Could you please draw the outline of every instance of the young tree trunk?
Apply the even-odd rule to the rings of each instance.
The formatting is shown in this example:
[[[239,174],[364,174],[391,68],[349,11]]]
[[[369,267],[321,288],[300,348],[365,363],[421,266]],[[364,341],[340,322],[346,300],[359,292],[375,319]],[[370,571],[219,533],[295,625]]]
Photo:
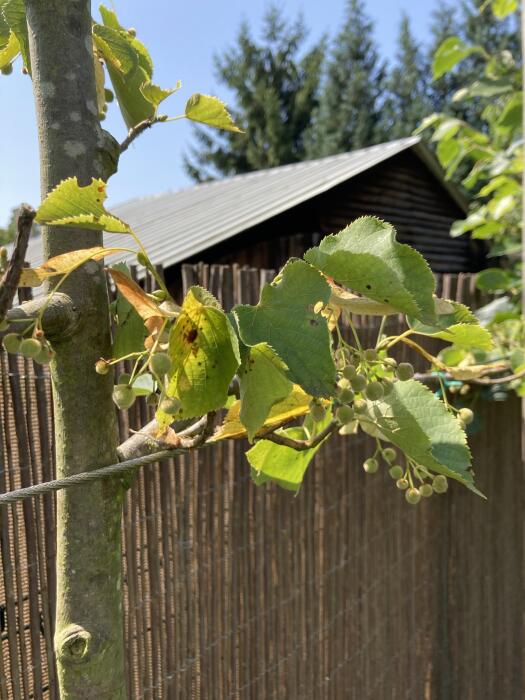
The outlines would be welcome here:
[[[59,492],[57,498],[57,603],[55,645],[61,696],[62,700],[111,700],[125,697],[123,646],[120,532],[122,491],[120,480],[105,480]],[[100,127],[97,111],[91,36],[90,0],[26,0],[33,82],[39,136],[42,197],[64,178],[77,175],[80,184],[88,184],[94,176],[106,178],[113,172],[116,160],[115,142]],[[102,263],[90,262],[74,273],[60,289],[71,298],[81,320],[74,334],[55,342],[56,359],[52,364],[57,470],[59,478],[117,461],[117,438],[114,407],[111,400],[112,376],[99,376],[94,370],[96,360],[109,354],[110,336],[107,292]],[[46,258],[71,250],[102,244],[102,234],[84,230],[44,227],[43,236]]]

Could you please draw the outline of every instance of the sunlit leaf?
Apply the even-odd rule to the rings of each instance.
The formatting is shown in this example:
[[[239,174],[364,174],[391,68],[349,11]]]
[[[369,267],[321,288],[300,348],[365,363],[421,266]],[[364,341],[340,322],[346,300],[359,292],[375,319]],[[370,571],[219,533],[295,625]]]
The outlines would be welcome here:
[[[40,266],[36,268],[23,268],[20,275],[19,287],[38,287],[47,279],[54,276],[65,274],[70,272],[89,260],[99,260],[127,249],[119,248],[105,248],[101,246],[97,246],[92,248],[72,251],[51,258]]]
[[[302,390],[299,386],[295,385],[287,397],[273,405],[259,433],[261,435],[268,431],[272,430],[308,413],[310,409],[311,396]],[[240,418],[241,401],[237,400],[230,408],[222,424],[216,431],[209,442],[214,442],[227,439],[239,439],[247,437],[247,430]]]
[[[185,111],[185,115],[188,119],[221,129],[234,132],[243,133],[235,124],[224,103],[216,97],[196,93],[189,98],[186,104]]]
[[[103,204],[107,197],[106,192],[106,183],[102,180],[93,178],[91,184],[84,186],[79,185],[76,176],[62,181],[50,192],[38,208],[35,221],[41,224],[57,226],[57,225],[72,226],[118,233],[128,233],[132,231],[129,225],[105,210]]]
[[[504,19],[505,17],[513,12],[517,11],[518,7],[518,0],[491,0],[491,4],[492,10],[495,16],[499,19]]]
[[[238,340],[229,320],[217,301],[210,293],[199,287],[191,287],[185,297],[181,312],[170,332],[169,345],[169,353],[174,371],[169,380],[168,396],[180,399],[182,406],[176,418],[190,418],[220,408],[225,404],[230,383],[240,363]],[[167,425],[175,419],[158,411],[157,419],[162,426]]]
[[[373,217],[361,217],[337,234],[325,237],[318,246],[309,250],[304,256],[307,261],[340,284],[382,304],[386,304],[400,312],[428,321],[434,317],[433,293],[435,288],[434,277],[427,263],[419,253],[409,246],[397,242],[394,228],[389,224]]]
[[[434,54],[433,69],[433,76],[434,80],[439,78],[452,69],[462,60],[472,54],[480,51],[480,48],[476,46],[467,46],[458,36],[453,36],[445,39]]]
[[[29,74],[31,74],[31,69],[29,49],[29,43],[25,4],[24,0],[9,0],[3,6],[3,15],[5,20],[18,41],[20,51],[26,68]]]

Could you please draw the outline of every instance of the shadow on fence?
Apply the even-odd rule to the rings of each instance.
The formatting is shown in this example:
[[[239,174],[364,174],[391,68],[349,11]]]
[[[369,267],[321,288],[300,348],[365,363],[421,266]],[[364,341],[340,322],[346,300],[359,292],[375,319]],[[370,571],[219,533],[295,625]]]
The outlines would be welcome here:
[[[414,508],[407,505],[385,473],[368,477],[359,466],[372,450],[367,437],[334,440],[319,452],[297,497],[274,486],[253,486],[241,444],[228,444],[142,469],[126,498],[122,529],[128,697],[133,699],[294,700],[521,700],[524,696],[523,661],[523,477],[520,453],[520,408],[517,401],[482,405],[483,428],[472,440],[477,481],[489,500],[483,501],[459,486]],[[0,699],[58,698],[52,649],[55,587],[54,494],[0,509]],[[1,389],[0,492],[48,480],[54,475],[50,384],[47,372],[36,364],[1,353]],[[237,302],[256,303],[261,283],[274,276],[272,272],[221,266],[183,266],[183,287],[199,282],[212,290],[227,309]],[[442,295],[477,305],[469,275],[440,277]],[[118,418],[122,437],[149,420],[151,411],[142,401]],[[360,331],[372,341],[378,329],[361,318]]]

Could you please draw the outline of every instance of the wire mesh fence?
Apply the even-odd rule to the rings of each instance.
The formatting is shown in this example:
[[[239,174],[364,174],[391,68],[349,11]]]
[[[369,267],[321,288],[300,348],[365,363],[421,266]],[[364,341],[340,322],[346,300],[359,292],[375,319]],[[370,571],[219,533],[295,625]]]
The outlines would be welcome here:
[[[297,496],[271,485],[256,488],[251,481],[242,443],[228,443],[141,469],[125,500],[122,534],[123,554],[127,695],[134,700],[231,699],[394,700],[521,700],[525,690],[523,674],[523,477],[520,453],[520,412],[518,401],[483,405],[483,428],[472,440],[477,481],[489,500],[483,501],[458,486],[413,508],[408,506],[386,474],[366,475],[360,465],[373,449],[365,435],[332,441],[318,453]],[[53,653],[55,551],[54,494],[0,508],[0,699],[58,698]],[[36,364],[1,354],[0,492],[54,478],[50,376]],[[256,302],[260,286],[272,272],[219,266],[184,267],[182,284],[205,283],[228,309],[235,302]],[[443,295],[476,304],[469,276],[446,276],[438,281]],[[122,438],[149,420],[151,409],[140,401],[118,419]],[[366,343],[375,338],[375,324],[356,318]]]

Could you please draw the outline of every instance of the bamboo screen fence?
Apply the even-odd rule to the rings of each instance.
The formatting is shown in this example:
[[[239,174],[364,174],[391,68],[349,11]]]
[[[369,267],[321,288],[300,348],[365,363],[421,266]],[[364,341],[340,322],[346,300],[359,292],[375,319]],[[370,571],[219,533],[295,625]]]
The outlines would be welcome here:
[[[241,444],[225,444],[213,450],[143,468],[125,500],[122,529],[128,697],[134,700],[227,700],[521,700],[525,695],[523,671],[523,476],[520,452],[520,412],[517,400],[500,404],[482,403],[482,428],[472,439],[478,483],[489,499],[485,502],[458,486],[413,508],[407,505],[386,474],[366,475],[359,465],[371,450],[367,438],[337,439],[320,451],[298,496],[271,486],[253,486]],[[0,699],[58,699],[52,647],[55,598],[54,494],[0,508]],[[49,376],[37,364],[1,354],[0,492],[53,478],[53,444]],[[235,302],[257,302],[261,282],[274,275],[270,272],[221,266],[185,266],[182,271],[184,288],[197,282],[208,286],[228,309]],[[476,304],[471,278],[462,275],[439,278],[443,295]],[[150,418],[144,402],[119,418],[122,436]],[[377,329],[360,321],[361,332],[372,341]]]

